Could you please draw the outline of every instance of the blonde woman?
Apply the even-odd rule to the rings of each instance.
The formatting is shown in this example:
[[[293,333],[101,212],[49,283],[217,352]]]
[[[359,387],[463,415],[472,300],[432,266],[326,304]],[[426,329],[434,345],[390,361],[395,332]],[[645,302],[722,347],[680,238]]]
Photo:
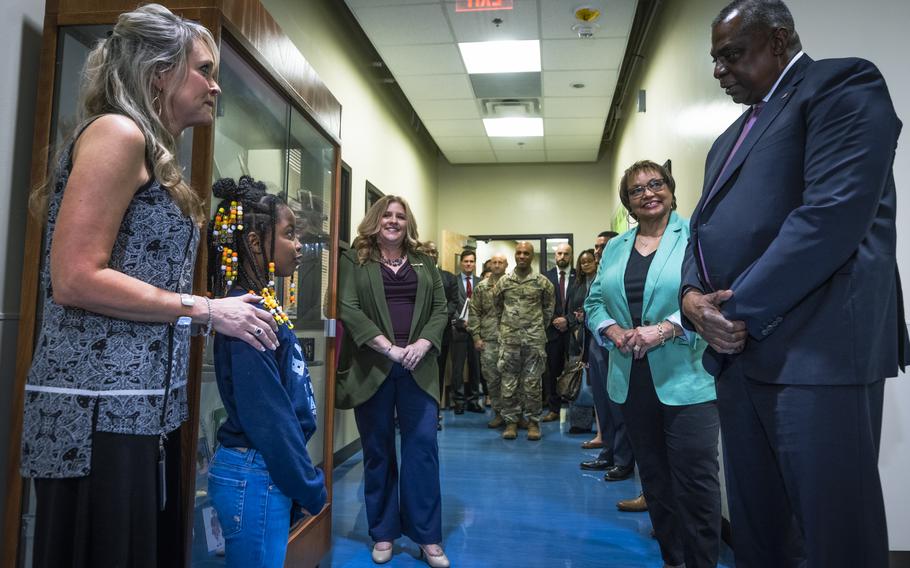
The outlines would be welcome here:
[[[417,224],[405,199],[395,196],[384,196],[372,206],[359,226],[352,249],[342,255],[339,267],[339,315],[345,329],[336,387],[336,407],[353,408],[362,443],[364,459],[364,494],[370,535],[374,543],[371,557],[377,565],[392,560],[394,541],[404,534],[418,544],[429,566],[446,568],[450,564],[440,545],[442,540],[438,449],[436,436],[439,394],[437,359],[447,316],[447,303],[440,274],[432,258],[419,252]],[[401,465],[399,470],[396,452],[394,419],[397,414],[401,439]]]
[[[32,213],[46,220],[42,289],[46,294],[36,350],[26,386],[21,461],[22,476],[34,478],[37,498],[34,566],[178,566],[184,564],[179,488],[180,435],[171,435],[187,417],[186,376],[190,322],[240,338],[261,350],[275,348],[275,323],[267,312],[254,308],[255,296],[216,300],[190,294],[203,205],[184,180],[176,156],[176,140],[186,127],[212,124],[214,101],[220,90],[214,78],[219,54],[209,30],[151,3],[120,16],[110,35],[92,50],[85,67],[79,107],[79,126],[64,146],[51,183],[34,191]]]

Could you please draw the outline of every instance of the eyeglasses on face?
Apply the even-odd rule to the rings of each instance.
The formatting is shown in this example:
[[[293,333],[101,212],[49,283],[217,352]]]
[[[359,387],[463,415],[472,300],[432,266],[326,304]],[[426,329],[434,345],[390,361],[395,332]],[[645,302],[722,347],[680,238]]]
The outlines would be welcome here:
[[[635,186],[628,189],[627,193],[629,197],[637,199],[642,197],[646,189],[651,191],[653,193],[657,193],[661,191],[666,184],[666,180],[662,178],[656,178],[651,180],[642,186]]]

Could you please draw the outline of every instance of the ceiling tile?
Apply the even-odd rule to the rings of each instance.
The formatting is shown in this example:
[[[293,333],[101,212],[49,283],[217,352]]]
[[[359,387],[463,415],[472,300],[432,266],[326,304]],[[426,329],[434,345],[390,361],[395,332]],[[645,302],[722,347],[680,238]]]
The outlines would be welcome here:
[[[612,98],[602,97],[551,97],[543,99],[542,108],[543,116],[547,118],[574,118],[593,117],[605,119],[608,113]]]
[[[434,74],[454,74],[466,72],[461,56],[454,43],[411,46],[385,46],[377,49],[383,60],[396,78],[411,75],[426,75],[431,68]]]
[[[474,136],[453,136],[449,137],[437,137],[433,139],[444,153],[453,152],[488,152],[492,153],[491,143],[491,139],[485,136],[474,137]]]
[[[597,161],[599,148],[595,148],[580,150],[547,150],[547,161],[570,162],[588,162]]]
[[[623,37],[629,35],[637,4],[637,0],[589,0],[582,3],[601,10],[601,16],[595,23],[594,38],[614,37]],[[577,32],[571,27],[578,22],[574,15],[575,8],[581,3],[576,0],[542,0],[541,5],[541,11],[542,31],[544,39],[563,39],[578,38]]]
[[[371,6],[353,9],[353,13],[374,46],[397,45],[434,44],[454,41],[442,4],[429,4],[386,6]]]
[[[549,135],[544,137],[545,142],[545,146],[548,151],[553,150],[584,150],[592,148],[599,148],[602,135],[602,131],[594,135]]]
[[[345,0],[346,3],[352,10],[356,8],[373,7],[386,6],[403,5],[432,4],[436,5],[439,4],[439,0]]]
[[[490,142],[494,150],[499,151],[505,150],[522,151],[544,150],[544,137],[497,137],[495,138],[490,138]]]
[[[422,120],[453,119],[471,119],[480,118],[480,113],[478,109],[478,104],[475,99],[460,99],[444,100],[440,99],[434,100],[424,99],[426,100],[415,100],[412,104],[415,110]]]
[[[398,82],[408,99],[413,102],[426,99],[460,99],[475,98],[467,74],[453,74],[451,75],[418,75],[401,77]]]
[[[497,159],[501,162],[541,162],[546,161],[546,153],[542,150],[496,150],[495,153]]]
[[[539,38],[538,12],[538,0],[514,0],[512,11],[508,10],[456,13],[454,2],[447,2],[445,6],[447,16],[455,33],[456,42],[498,41],[503,40],[527,40]],[[491,22],[496,17],[503,21],[498,27]]]
[[[453,164],[466,163],[490,163],[496,161],[496,156],[491,152],[475,152],[470,151],[466,152],[443,152],[448,161]]]
[[[544,119],[544,129],[545,135],[578,135],[578,136],[599,134],[603,132],[605,123],[605,119],[571,118],[563,118],[559,119]]]
[[[615,38],[583,40],[578,38],[570,40],[544,40],[541,45],[542,57],[541,61],[543,70],[596,69],[620,69],[627,39],[623,38]]]
[[[426,128],[434,138],[438,137],[453,136],[485,136],[485,131],[482,121],[478,120],[435,120],[423,121]]]
[[[542,73],[543,93],[544,97],[606,97],[612,99],[617,81],[618,70],[575,70],[573,71],[547,71]],[[584,88],[576,89],[571,86],[578,83],[585,84]]]

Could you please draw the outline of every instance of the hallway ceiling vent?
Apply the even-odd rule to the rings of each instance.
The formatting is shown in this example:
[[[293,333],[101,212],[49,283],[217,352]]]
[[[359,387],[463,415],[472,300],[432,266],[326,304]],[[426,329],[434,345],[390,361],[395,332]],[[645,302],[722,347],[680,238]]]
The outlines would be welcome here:
[[[480,100],[482,115],[488,118],[525,117],[541,117],[541,107],[539,98],[486,98]]]

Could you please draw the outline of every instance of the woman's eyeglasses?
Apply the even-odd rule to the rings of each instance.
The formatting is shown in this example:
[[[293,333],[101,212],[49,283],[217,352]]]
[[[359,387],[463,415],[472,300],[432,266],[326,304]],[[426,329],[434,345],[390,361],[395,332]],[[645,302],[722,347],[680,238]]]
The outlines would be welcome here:
[[[642,197],[646,189],[651,191],[653,193],[657,193],[662,190],[666,183],[665,179],[661,178],[656,178],[651,180],[642,186],[635,186],[627,190],[628,197],[637,199]]]

